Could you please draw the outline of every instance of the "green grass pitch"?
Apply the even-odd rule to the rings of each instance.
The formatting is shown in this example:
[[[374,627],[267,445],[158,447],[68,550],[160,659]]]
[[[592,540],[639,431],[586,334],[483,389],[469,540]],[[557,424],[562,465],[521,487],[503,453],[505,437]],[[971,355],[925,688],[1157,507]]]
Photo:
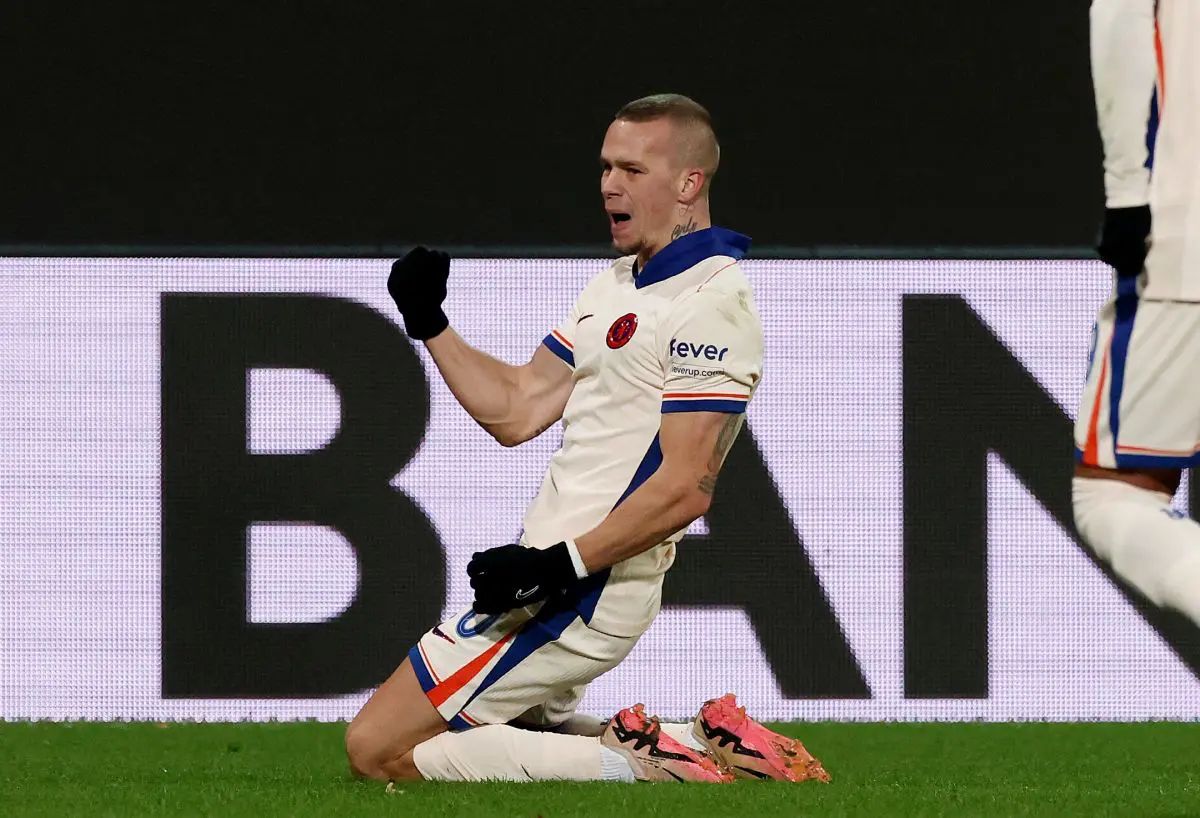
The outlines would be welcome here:
[[[270,816],[516,816],[688,816],[913,816],[918,815],[1175,816],[1200,815],[1200,724],[784,724],[776,728],[801,737],[824,762],[835,780],[831,785],[742,782],[729,786],[657,784],[480,784],[406,783],[389,795],[382,784],[353,781],[346,770],[341,747],[343,724],[204,724],[0,723],[0,816],[201,815],[259,818]]]

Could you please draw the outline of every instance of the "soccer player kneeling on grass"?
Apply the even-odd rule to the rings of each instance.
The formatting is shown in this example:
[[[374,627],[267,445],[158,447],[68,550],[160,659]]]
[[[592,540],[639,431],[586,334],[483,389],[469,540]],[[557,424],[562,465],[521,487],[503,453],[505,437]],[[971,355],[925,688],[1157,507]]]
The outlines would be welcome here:
[[[468,567],[475,605],[425,633],[391,677],[377,689],[348,728],[345,741],[351,767],[358,775],[381,780],[661,780],[729,782],[736,776],[796,781],[829,777],[799,742],[771,732],[747,716],[731,694],[704,704],[692,724],[664,724],[636,704],[605,723],[574,713],[587,684],[622,661],[660,610],[662,579],[688,526],[708,510],[720,470],[762,373],[762,331],[749,286],[738,264],[750,245],[748,237],[711,225],[708,194],[720,152],[707,110],[688,98],[667,94],[636,100],[620,109],[602,141],[600,190],[618,260],[588,283],[571,310],[523,366],[511,366],[471,347],[454,331],[442,309],[451,261],[442,253],[418,247],[394,265],[387,285],[411,337],[425,343],[443,378],[464,409],[503,446],[518,446],[562,418],[565,432],[537,497],[526,512],[522,541],[475,554]]]

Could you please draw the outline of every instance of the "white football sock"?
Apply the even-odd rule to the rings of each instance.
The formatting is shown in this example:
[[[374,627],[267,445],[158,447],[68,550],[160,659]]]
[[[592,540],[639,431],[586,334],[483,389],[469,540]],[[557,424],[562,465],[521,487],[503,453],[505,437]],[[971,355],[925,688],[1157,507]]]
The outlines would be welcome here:
[[[1169,496],[1137,487],[1118,480],[1075,477],[1073,481],[1073,501],[1076,526],[1083,538],[1099,556],[1107,561],[1115,572],[1156,604],[1178,610],[1200,625],[1200,525],[1172,509]]]
[[[546,732],[535,732],[504,725],[486,725],[456,733],[443,733],[417,745],[413,752],[414,763],[424,779],[444,781],[522,781],[564,780],[579,781],[610,780],[633,781],[632,770],[620,755],[610,751],[605,755],[598,738]]]
[[[694,736],[693,731],[694,722],[678,723],[660,722],[663,731],[680,743],[697,750],[707,751],[703,744]]]

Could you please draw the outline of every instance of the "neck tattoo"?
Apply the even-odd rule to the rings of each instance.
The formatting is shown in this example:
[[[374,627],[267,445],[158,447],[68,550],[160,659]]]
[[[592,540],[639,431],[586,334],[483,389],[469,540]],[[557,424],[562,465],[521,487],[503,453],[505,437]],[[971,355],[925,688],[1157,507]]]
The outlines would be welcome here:
[[[679,224],[675,225],[670,236],[672,241],[689,234],[695,232],[698,228],[693,218],[689,217],[687,224]]]

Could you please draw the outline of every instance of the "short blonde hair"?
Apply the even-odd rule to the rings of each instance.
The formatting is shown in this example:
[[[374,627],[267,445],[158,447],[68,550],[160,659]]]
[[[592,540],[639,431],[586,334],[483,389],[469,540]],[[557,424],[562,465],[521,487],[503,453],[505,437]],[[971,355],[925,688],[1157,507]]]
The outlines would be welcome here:
[[[703,169],[706,175],[701,192],[706,193],[719,165],[720,150],[709,112],[701,105],[687,96],[671,93],[663,93],[643,97],[625,104],[616,113],[614,119],[635,122],[646,122],[665,118],[671,120],[681,133],[681,153],[687,162]]]

